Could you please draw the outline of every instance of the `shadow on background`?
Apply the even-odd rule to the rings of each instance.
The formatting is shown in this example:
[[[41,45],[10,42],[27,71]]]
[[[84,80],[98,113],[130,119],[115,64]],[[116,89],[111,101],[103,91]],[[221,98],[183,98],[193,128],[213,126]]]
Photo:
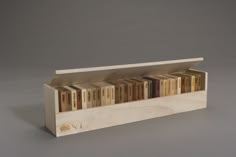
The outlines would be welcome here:
[[[44,132],[48,132],[46,133],[51,134],[51,133],[45,126],[44,117],[44,113],[42,104],[33,104],[29,105],[20,105],[12,107],[11,109],[13,113],[16,117],[17,118],[22,120],[30,125],[31,125],[39,129]]]

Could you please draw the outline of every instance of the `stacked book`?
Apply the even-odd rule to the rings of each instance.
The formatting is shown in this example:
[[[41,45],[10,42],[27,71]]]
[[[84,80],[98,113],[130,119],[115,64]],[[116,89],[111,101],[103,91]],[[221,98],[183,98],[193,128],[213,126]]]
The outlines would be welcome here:
[[[59,95],[59,112],[71,111],[90,108],[101,106],[111,105],[133,101],[143,100],[153,98],[167,96],[175,95],[183,93],[192,92],[202,90],[204,80],[202,75],[198,73],[188,72],[178,72],[169,74],[145,76],[139,77],[129,78],[114,80],[109,80],[101,82],[97,82],[86,84],[77,84],[69,86],[57,87]]]

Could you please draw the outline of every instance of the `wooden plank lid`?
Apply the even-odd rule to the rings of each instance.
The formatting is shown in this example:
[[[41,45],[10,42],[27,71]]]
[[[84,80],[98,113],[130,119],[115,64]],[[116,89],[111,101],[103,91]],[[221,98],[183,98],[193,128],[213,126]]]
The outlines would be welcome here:
[[[153,62],[142,63],[130,64],[118,65],[108,66],[96,67],[84,68],[72,69],[60,70],[56,70],[55,74],[53,78],[49,83],[50,85],[55,86],[67,85],[83,83],[96,82],[107,80],[117,79],[122,78],[127,78],[141,76],[153,75],[176,72],[177,71],[184,71],[201,62],[204,59],[201,57],[199,58],[182,59],[176,60],[163,61]]]

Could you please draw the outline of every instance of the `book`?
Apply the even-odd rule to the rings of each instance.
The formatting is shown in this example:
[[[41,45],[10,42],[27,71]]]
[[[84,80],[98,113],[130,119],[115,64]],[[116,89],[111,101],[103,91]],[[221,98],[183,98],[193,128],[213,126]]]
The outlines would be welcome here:
[[[99,106],[110,105],[115,104],[115,86],[109,83],[102,81],[104,82],[96,82],[91,85],[93,85],[97,87],[97,105]]]
[[[157,76],[161,78],[165,81],[163,82],[164,86],[164,90],[163,90],[165,94],[163,95],[167,96],[172,95],[172,89],[171,91],[172,85],[172,79],[163,75],[159,75]]]
[[[148,98],[152,98],[152,81],[144,78],[141,79],[143,79],[147,81],[148,81]]]
[[[181,77],[181,93],[184,93],[191,92],[191,79],[190,81],[191,77],[187,75],[185,75],[182,73],[174,73],[171,75],[173,75]]]
[[[108,104],[107,97],[107,86],[102,86],[100,92],[101,90],[100,94],[101,106],[104,106]]]
[[[133,100],[133,86],[132,81],[124,80],[121,81],[125,84],[126,97],[125,95],[126,98],[124,99],[127,99],[128,102]]]
[[[73,86],[69,86],[77,90],[77,105],[78,109],[84,109],[88,108],[87,103],[87,89],[79,85],[71,85]]]
[[[163,75],[171,79],[171,95],[176,95],[178,92],[178,77],[176,76],[171,75],[167,74]]]
[[[101,106],[108,105],[110,102],[110,100],[107,100],[107,90],[108,86],[107,83],[103,82],[96,82],[92,84],[97,87],[97,106]]]
[[[185,79],[185,92],[194,92],[195,90],[195,76],[190,74],[187,74],[186,72],[182,72],[184,73],[181,73],[181,75],[186,76]]]
[[[196,72],[190,71],[185,72],[188,74],[190,74],[195,76],[195,91],[197,91],[201,90],[202,85],[201,81],[202,83],[201,78],[201,74],[200,74]]]
[[[98,95],[99,92],[97,87],[95,85],[91,84],[89,84],[93,87],[92,90],[92,107],[96,107],[100,106],[100,103],[98,99],[99,96]]]
[[[172,77],[176,79],[176,87],[174,87],[178,90],[176,90],[176,94],[181,94],[181,77],[179,76],[168,74],[166,74],[167,76]]]
[[[198,91],[202,90],[202,83],[203,85],[202,81],[203,79],[201,75],[202,74],[195,74],[196,80],[195,79],[196,87],[197,92]]]
[[[184,75],[186,75],[190,77],[190,84],[191,92],[192,92],[196,91],[195,80],[195,75],[188,73],[184,73]]]
[[[58,89],[59,99],[59,112],[71,111],[72,109],[72,107],[70,101],[70,91],[65,88],[61,87],[56,88]]]
[[[121,80],[117,80],[117,83],[119,87],[119,100],[121,103],[124,102],[128,102],[128,91],[127,84],[122,78]]]
[[[64,86],[65,89],[69,90],[70,94],[69,96],[71,96],[67,98],[70,99],[70,103],[72,104],[70,104],[73,111],[76,110],[77,110],[77,93],[76,89],[74,89],[68,86]]]
[[[111,84],[110,83],[111,96],[111,100],[110,105],[116,104],[115,103],[115,86]]]
[[[118,83],[119,91],[119,96],[118,100],[119,98],[119,103],[122,103],[127,101],[126,98],[125,88],[125,84],[121,82]]]
[[[185,92],[191,92],[191,76],[187,75],[184,76],[186,76],[185,79]]]
[[[118,83],[113,83],[113,84],[115,87],[115,104],[121,103],[120,102],[120,88]]]
[[[148,99],[149,95],[149,91],[148,87],[149,89],[149,84],[148,84],[150,80],[148,80],[141,78],[133,78],[136,80],[141,82],[142,84],[141,92],[142,96],[142,99]]]
[[[135,85],[136,87],[134,91],[135,92],[136,100],[140,100],[144,99],[143,94],[144,96],[143,91],[143,82],[139,80],[138,80],[135,78],[131,78],[131,80],[135,82]]]
[[[112,84],[105,82],[104,83],[106,86],[106,92],[107,90],[106,95],[107,95],[106,100],[107,103],[105,104],[110,105],[115,104],[115,86]]]
[[[87,105],[86,108],[91,108],[96,106],[96,102],[95,98],[96,100],[96,94],[95,96],[92,94],[96,93],[96,88],[93,86],[89,84],[81,84],[77,85],[73,85],[76,87],[81,88],[86,90],[87,99],[86,97],[87,102],[86,105]]]
[[[138,100],[139,100],[139,88],[138,81],[136,81],[132,79],[124,79],[127,81],[131,83],[132,85],[132,92],[133,96],[132,94],[132,99],[133,101]]]
[[[110,80],[107,82],[113,85],[115,90],[114,91],[115,99],[115,103],[119,103],[126,102],[125,97],[125,84],[120,80]]]
[[[165,96],[165,92],[166,88],[165,90],[166,82],[167,81],[166,78],[163,77],[159,75],[156,76],[154,76],[155,78],[159,80],[160,84],[159,86],[161,87],[159,87],[160,91],[160,97],[161,97]]]
[[[155,97],[160,97],[160,80],[156,78],[154,77],[156,76],[146,76],[142,78],[150,80],[152,81],[152,96]]]

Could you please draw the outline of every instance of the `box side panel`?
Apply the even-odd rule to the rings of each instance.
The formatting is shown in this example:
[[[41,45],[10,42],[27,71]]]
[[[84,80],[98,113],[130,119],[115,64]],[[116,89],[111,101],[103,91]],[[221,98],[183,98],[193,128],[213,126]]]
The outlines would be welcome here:
[[[204,75],[203,74],[204,80],[203,85],[204,87],[205,92],[206,90],[206,108],[207,106],[207,99],[208,85],[208,72],[200,70],[193,69],[189,69],[189,71],[191,71],[199,73],[203,73]]]
[[[190,111],[199,109],[206,108],[206,91],[196,91],[198,92],[187,93],[179,95],[148,99],[149,100],[143,100],[134,102],[130,102],[109,106],[100,107],[76,111],[62,113],[58,113],[55,118],[57,118],[56,123],[57,136],[62,136],[82,132],[113,126],[134,122],[148,119],[170,115],[178,113]]]
[[[45,83],[43,88],[44,92],[44,105],[45,125],[55,136],[56,134],[56,126],[55,115],[58,111],[58,91],[52,87],[46,84]]]

